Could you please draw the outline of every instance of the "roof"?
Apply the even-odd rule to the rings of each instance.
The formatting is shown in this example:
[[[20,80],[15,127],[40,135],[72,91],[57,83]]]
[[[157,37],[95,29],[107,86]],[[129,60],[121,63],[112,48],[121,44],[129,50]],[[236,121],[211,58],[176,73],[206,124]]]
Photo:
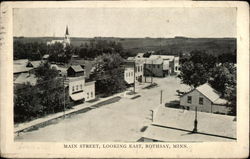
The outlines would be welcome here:
[[[41,65],[41,61],[40,60],[38,61],[30,61],[31,65],[32,63],[33,68],[36,68],[40,66]]]
[[[135,56],[138,58],[143,58],[144,53],[139,53]]]
[[[229,138],[235,138],[236,140],[236,126],[235,117],[233,116],[224,115],[209,113],[201,112],[197,112],[197,116],[198,124],[197,128],[199,133],[213,136],[217,136]],[[171,108],[160,106],[154,113],[154,120],[152,124],[152,125],[177,129],[183,131],[187,131],[191,132],[192,131],[194,127],[195,111],[191,111]]]
[[[23,74],[20,74],[14,82],[14,84],[25,84],[30,83],[32,85],[36,85],[37,81],[37,79],[35,75],[33,74],[25,73],[21,73]]]
[[[95,81],[91,81],[89,82],[85,82],[85,86],[88,86],[96,84],[95,83]]]
[[[150,59],[147,59],[145,63],[148,64],[163,64],[163,59],[162,58],[152,59],[148,58]]]
[[[214,89],[207,83],[206,83],[202,85],[201,85],[198,87],[186,93],[181,96],[182,97],[190,93],[195,90],[199,91],[202,94],[212,102],[212,103],[217,104],[227,104],[228,102],[227,100],[220,98],[220,93],[218,92]]]
[[[146,138],[160,141],[167,142],[183,141],[188,142],[188,141],[191,142],[197,141],[196,142],[208,141],[212,142],[213,141],[232,141],[232,139],[218,137],[207,135],[196,133],[190,133],[186,131],[182,131],[175,129],[166,128],[152,125],[148,126],[148,127],[143,135],[144,138]]]
[[[16,73],[20,73],[27,72],[33,68],[27,68],[26,66],[28,62],[28,59],[21,59],[19,60],[14,60],[14,64],[13,71],[14,75]]]
[[[44,56],[43,54],[43,58],[49,58],[49,54],[45,54]]]
[[[152,55],[148,58],[156,59],[157,58],[161,58],[165,60],[170,60],[170,61],[174,60],[175,57],[174,56],[166,55]]]
[[[71,68],[76,72],[83,72],[84,71],[82,67],[80,66],[82,65],[73,65],[71,66],[67,69]]]
[[[207,83],[206,83],[202,85],[201,85],[195,89],[197,90],[205,96],[211,101],[213,102],[219,98],[220,98],[220,94]]]

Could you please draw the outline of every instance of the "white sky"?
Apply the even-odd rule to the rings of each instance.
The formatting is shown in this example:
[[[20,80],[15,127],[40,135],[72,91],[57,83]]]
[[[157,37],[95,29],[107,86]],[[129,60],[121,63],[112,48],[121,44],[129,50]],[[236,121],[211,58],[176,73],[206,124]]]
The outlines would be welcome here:
[[[14,9],[14,16],[13,35],[16,36],[37,37],[46,36],[64,36],[66,26],[67,24],[69,28],[70,37],[94,37],[98,36],[113,37],[172,37],[176,36],[199,37],[236,37],[236,8],[80,8],[76,9]]]

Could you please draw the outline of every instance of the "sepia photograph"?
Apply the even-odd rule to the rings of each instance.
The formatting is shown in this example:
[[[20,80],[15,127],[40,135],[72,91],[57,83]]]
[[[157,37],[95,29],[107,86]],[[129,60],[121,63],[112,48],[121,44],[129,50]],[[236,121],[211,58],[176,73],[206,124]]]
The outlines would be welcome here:
[[[17,9],[13,9],[13,14],[14,96],[14,119],[15,141],[45,141],[117,142],[155,142],[178,141],[227,141],[232,142],[236,141],[236,96],[236,70],[237,66],[236,57],[236,8],[167,8],[125,8],[90,8],[66,9],[62,8],[44,9]]]
[[[1,144],[2,152],[8,157],[218,157],[235,157],[247,155],[249,151],[248,139],[249,109],[249,70],[249,33],[246,28],[249,24],[249,7],[243,2],[166,2],[118,2],[60,2],[4,3],[1,7],[1,18],[3,22],[1,28],[1,88]]]

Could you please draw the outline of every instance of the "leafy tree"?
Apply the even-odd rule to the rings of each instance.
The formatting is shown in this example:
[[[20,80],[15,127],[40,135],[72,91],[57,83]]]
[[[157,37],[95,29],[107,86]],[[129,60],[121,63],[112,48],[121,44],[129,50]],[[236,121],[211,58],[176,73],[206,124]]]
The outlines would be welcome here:
[[[42,115],[43,113],[42,109],[41,100],[38,95],[39,93],[39,89],[36,87],[29,84],[27,84],[21,89],[15,89],[14,98],[14,121],[17,122],[21,122],[29,120],[35,117],[38,117]]]
[[[38,79],[38,81],[41,81],[42,82],[56,78],[59,74],[59,72],[55,69],[50,67],[50,65],[47,61],[46,63],[42,64],[37,68],[36,67],[35,74]]]
[[[103,54],[105,55],[98,56],[96,59],[96,61],[94,73],[93,73],[91,78],[95,80],[96,80],[96,88],[97,92],[104,93],[102,94],[109,95],[123,90],[126,88],[124,79],[123,70],[122,63],[123,65],[123,60],[120,55],[116,54]]]
[[[225,95],[228,88],[232,88],[236,86],[236,70],[235,66],[229,63],[225,63],[225,64],[214,67],[211,71],[211,77],[212,77],[210,81],[209,82],[212,86],[215,89],[220,92],[223,96]]]
[[[207,82],[208,82],[209,79],[211,74],[210,71],[215,65],[216,63],[216,58],[211,55],[206,54],[204,51],[193,51],[191,52],[191,56],[190,58],[183,61],[182,61],[180,69],[181,73],[177,76],[182,80],[182,82],[193,87],[197,87]]]

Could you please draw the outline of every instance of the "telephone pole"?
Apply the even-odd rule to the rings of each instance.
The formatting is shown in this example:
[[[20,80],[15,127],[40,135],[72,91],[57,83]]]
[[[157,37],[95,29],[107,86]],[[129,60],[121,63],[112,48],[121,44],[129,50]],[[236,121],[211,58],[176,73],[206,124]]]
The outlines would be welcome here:
[[[64,107],[63,112],[63,116],[65,119],[65,85],[64,87],[65,83],[65,76],[63,76],[63,94],[64,98],[63,96],[64,101],[63,105]]]
[[[163,90],[161,90],[160,97],[160,104],[162,104],[162,96]]]
[[[134,88],[134,94],[135,92],[135,77],[136,65],[134,60],[134,86],[133,90]]]

